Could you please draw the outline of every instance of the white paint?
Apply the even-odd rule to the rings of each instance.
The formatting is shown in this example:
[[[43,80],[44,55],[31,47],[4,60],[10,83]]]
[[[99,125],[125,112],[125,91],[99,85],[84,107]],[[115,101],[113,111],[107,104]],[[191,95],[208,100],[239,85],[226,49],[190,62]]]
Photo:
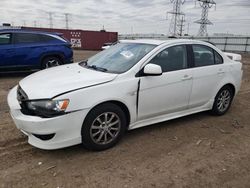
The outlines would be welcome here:
[[[133,129],[168,120],[211,109],[213,104],[214,98],[219,90],[226,84],[233,84],[238,92],[241,84],[242,72],[242,66],[240,62],[232,61],[222,52],[212,45],[203,42],[190,40],[172,40],[164,42],[160,41],[137,40],[133,41],[121,41],[123,42],[157,44],[158,46],[144,57],[134,66],[128,71],[122,74],[115,74],[105,73],[87,69],[82,67],[77,64],[67,65],[49,69],[34,74],[24,79],[19,83],[30,99],[40,99],[57,97],[54,99],[69,99],[70,102],[66,112],[71,112],[66,115],[60,116],[53,118],[42,118],[34,116],[28,116],[21,113],[19,104],[17,100],[16,93],[17,87],[12,88],[8,96],[8,102],[11,112],[12,117],[18,129],[26,133],[28,136],[30,144],[43,149],[55,149],[69,146],[81,143],[81,128],[85,118],[89,111],[99,104],[108,101],[118,101],[127,106],[130,114],[130,122],[129,129]],[[136,75],[152,58],[164,49],[179,44],[201,44],[209,46],[218,52],[224,58],[224,64],[167,72],[157,76],[152,76],[136,77]],[[47,134],[56,133],[55,137],[48,141],[42,141],[30,134]],[[148,72],[160,72],[154,67],[149,67]],[[137,93],[139,95],[138,112],[137,109]],[[140,79],[140,88],[138,93],[138,85]],[[85,88],[77,90],[79,88]],[[72,90],[76,91],[68,92]]]

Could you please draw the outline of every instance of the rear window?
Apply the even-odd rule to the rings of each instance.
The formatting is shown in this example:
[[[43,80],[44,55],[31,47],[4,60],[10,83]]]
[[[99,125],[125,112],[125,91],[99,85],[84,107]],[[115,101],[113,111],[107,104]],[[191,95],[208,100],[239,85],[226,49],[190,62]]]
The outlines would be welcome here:
[[[51,37],[53,36],[45,35],[41,35],[41,42],[46,42],[55,40],[55,38]]]
[[[193,45],[193,49],[195,62],[195,67],[199,67],[212,65],[217,64],[223,64],[223,59],[221,55],[213,49],[207,46],[196,44],[198,45]]]
[[[49,35],[43,34],[39,34],[23,33],[16,33],[14,39],[15,37],[15,43],[40,43],[52,41],[57,39],[56,38],[57,36],[54,37]],[[63,39],[60,38],[62,41]],[[59,39],[59,35],[58,38]]]
[[[215,51],[214,50],[215,62],[217,64],[223,64],[223,59],[220,54],[219,54]]]
[[[11,40],[11,34],[0,34],[0,45],[9,44],[10,44]]]
[[[202,45],[193,45],[193,49],[195,62],[195,66],[198,67],[207,66],[215,64],[214,57],[213,49],[210,48],[206,46]]]
[[[15,36],[15,43],[36,43],[41,42],[41,39],[39,34],[22,33],[16,33]]]

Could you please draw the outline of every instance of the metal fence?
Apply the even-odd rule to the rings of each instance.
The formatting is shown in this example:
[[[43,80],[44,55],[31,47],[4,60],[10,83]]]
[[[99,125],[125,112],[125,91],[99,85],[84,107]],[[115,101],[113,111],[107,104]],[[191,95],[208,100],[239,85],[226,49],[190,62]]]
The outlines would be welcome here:
[[[210,42],[214,44],[220,49],[224,51],[228,51],[243,52],[250,52],[250,37],[233,37],[229,36],[231,37],[191,37],[191,39],[201,40]]]
[[[250,36],[219,36],[201,37],[194,37],[186,36],[181,38],[199,40],[206,41],[212,43],[218,47],[220,49],[224,51],[233,52],[250,52]],[[125,39],[152,39],[167,40],[171,39],[166,36],[154,36],[126,35],[127,36],[120,35],[119,38],[120,40]]]

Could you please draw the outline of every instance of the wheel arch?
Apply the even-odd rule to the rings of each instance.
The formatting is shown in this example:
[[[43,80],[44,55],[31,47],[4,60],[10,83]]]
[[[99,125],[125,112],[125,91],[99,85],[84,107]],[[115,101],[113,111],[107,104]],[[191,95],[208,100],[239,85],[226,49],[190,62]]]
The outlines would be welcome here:
[[[127,123],[126,121],[127,125],[126,123],[127,128],[126,126],[127,130],[131,121],[131,115],[128,107],[123,102],[116,100],[110,100],[108,101],[102,102],[96,105],[90,109],[85,118],[86,120],[86,117],[90,114],[92,110],[99,106],[107,103],[111,103],[116,105],[121,108],[124,113],[126,117]],[[85,121],[84,119],[84,121],[83,124]]]
[[[50,57],[55,57],[60,59],[63,64],[65,63],[64,60],[65,60],[64,55],[65,54],[59,53],[47,53],[49,54],[45,54],[41,55],[40,60],[40,64],[42,67],[42,64],[45,58]]]
[[[213,105],[211,111],[212,114],[215,115],[219,116],[225,114],[227,112],[231,105],[234,97],[236,93],[236,90],[235,85],[234,85],[231,83],[227,83],[223,85],[219,88],[217,93],[214,99]],[[230,89],[232,91],[232,95],[229,105],[225,108],[227,109],[223,109],[222,112],[220,108],[219,110],[217,106],[218,101],[217,103],[219,95],[222,92],[220,91],[224,91],[221,89],[225,88],[225,87]]]
[[[220,89],[222,89],[222,88],[227,86],[231,88],[233,93],[233,98],[235,95],[236,91],[236,87],[231,83],[226,83],[228,84],[224,84]],[[218,93],[218,92],[217,91],[217,93]]]

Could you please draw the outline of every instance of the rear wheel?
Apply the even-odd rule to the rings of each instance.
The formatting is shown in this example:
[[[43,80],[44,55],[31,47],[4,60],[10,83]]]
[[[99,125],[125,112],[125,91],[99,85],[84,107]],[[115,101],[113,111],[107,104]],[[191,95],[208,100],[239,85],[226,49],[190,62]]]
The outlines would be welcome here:
[[[93,109],[87,116],[82,128],[82,142],[83,144],[87,149],[99,151],[111,148],[112,147],[120,140],[123,135],[125,131],[126,125],[126,117],[124,113],[120,107],[112,103],[106,103],[101,105],[100,105]]]
[[[218,93],[215,98],[214,104],[213,106],[212,113],[216,115],[222,115],[226,113],[229,109],[231,105],[233,98],[233,90],[228,86],[224,86]]]
[[[42,69],[45,69],[61,65],[62,63],[62,61],[57,57],[53,56],[49,56],[49,57],[44,58],[42,62]]]

